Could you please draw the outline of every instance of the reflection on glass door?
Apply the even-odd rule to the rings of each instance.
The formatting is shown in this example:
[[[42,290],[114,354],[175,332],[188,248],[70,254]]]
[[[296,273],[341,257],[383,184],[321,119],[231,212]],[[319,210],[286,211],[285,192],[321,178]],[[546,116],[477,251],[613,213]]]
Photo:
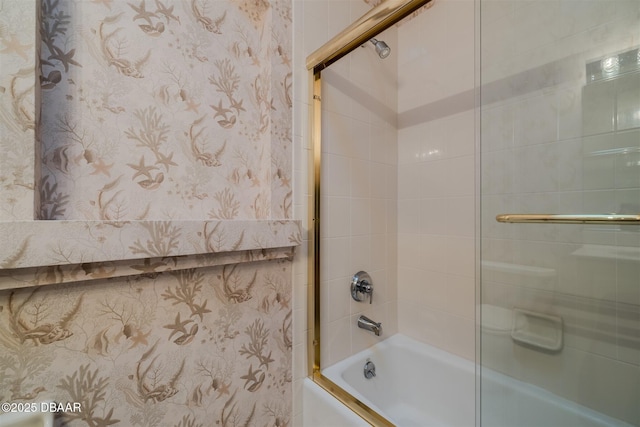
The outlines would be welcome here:
[[[564,222],[504,223],[496,221],[497,214],[550,214],[573,215],[615,214],[629,221],[640,216],[640,1],[585,1],[567,0],[536,2],[480,0],[481,109],[480,113],[481,153],[481,425],[489,426],[640,426],[640,225],[618,221],[581,223]]]

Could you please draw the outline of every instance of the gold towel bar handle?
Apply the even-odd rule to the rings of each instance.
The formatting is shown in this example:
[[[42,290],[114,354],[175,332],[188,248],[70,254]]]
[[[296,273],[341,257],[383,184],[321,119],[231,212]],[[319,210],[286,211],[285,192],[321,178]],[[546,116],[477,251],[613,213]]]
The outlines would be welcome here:
[[[496,221],[504,223],[546,223],[569,224],[606,224],[629,225],[640,225],[640,214],[636,215],[602,214],[502,214],[496,216]]]

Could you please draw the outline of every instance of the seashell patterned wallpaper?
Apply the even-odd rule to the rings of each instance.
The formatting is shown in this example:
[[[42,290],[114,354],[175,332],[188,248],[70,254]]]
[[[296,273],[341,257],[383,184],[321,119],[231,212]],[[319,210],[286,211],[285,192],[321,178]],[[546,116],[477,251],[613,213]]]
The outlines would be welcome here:
[[[81,403],[82,411],[58,413],[57,426],[291,426],[292,335],[291,284],[292,248],[300,243],[299,223],[280,221],[291,217],[291,0],[0,0],[0,213],[4,243],[12,244],[1,267],[0,316],[0,401],[23,403],[48,401]],[[181,228],[164,252],[153,250],[153,239],[135,241],[158,227]],[[66,252],[43,254],[56,241],[74,249],[72,258]],[[227,244],[219,239],[212,243],[206,230],[226,233]],[[239,231],[239,220],[267,219]],[[35,219],[73,220],[27,223]],[[22,260],[27,253],[37,254],[36,259]]]
[[[81,412],[73,411],[58,414],[58,422],[73,426],[190,426],[290,426],[291,404],[292,313],[291,308],[290,261],[285,258],[266,261],[189,269],[68,285],[55,285],[0,292],[0,401],[22,403],[53,401],[81,405]]]
[[[291,217],[291,110],[292,106],[291,37],[291,3],[283,0],[101,0],[92,1],[38,0],[40,50],[38,67],[40,104],[39,137],[38,219],[132,220],[137,219],[247,219],[286,218]]]
[[[35,32],[36,24],[35,1],[1,1],[0,7],[0,220],[34,219],[34,180],[35,96],[35,63],[36,51]]]

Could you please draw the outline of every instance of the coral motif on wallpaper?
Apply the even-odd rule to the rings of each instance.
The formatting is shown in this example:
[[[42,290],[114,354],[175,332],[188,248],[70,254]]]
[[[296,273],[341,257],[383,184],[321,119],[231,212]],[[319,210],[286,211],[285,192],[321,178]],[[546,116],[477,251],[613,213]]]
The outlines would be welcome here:
[[[130,220],[135,219],[242,219],[287,218],[291,217],[291,68],[290,59],[291,7],[287,1],[205,0],[162,1],[158,0],[81,2],[66,0],[43,0],[39,2],[40,56],[38,65],[41,96],[39,131],[41,148],[38,216],[42,219]]]
[[[35,3],[23,1],[7,2],[0,2],[0,123],[0,162],[0,220],[34,219],[34,176],[35,100],[35,74],[34,59],[36,54],[34,29],[35,25]]]
[[[268,249],[289,248],[302,244],[301,221],[289,220],[271,221],[267,220],[225,221],[212,220],[206,221],[171,221],[128,221],[118,222],[96,221],[29,221],[0,223],[0,234],[5,242],[12,243],[0,246],[0,287],[2,287],[2,277],[18,273],[27,268],[44,268],[74,265],[78,267],[88,263],[117,263],[122,267],[123,261],[162,258],[163,266],[177,265],[176,256],[197,256],[215,258],[213,254],[221,256],[240,256],[242,261],[254,251],[262,251],[261,256],[267,256]]]
[[[71,425],[105,426],[112,425],[148,426],[290,426],[292,331],[290,260],[275,260],[196,269],[75,285],[58,285],[0,292],[0,318],[6,327],[0,328],[0,400],[19,402],[81,402],[83,412],[66,412],[60,418]]]

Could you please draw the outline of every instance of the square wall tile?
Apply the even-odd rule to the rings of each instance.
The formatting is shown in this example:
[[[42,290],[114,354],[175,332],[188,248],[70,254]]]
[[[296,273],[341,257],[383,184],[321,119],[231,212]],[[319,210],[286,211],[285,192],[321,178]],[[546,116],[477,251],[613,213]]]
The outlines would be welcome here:
[[[456,175],[455,171],[451,171],[451,164],[452,160],[445,159],[431,162],[424,162],[420,168],[419,184],[420,192],[418,193],[421,198],[439,198],[454,195],[448,192],[449,186],[448,179],[456,179],[460,185],[464,185],[462,177]],[[399,181],[399,186],[403,185]]]
[[[398,266],[414,268],[421,268],[420,266],[424,264],[421,254],[421,236],[411,233],[398,233]]]
[[[356,158],[352,158],[350,163],[351,185],[351,197],[356,198],[368,198],[371,194],[371,185],[372,163],[366,160]]]
[[[322,198],[328,200],[323,204],[327,207],[325,212],[324,206],[320,208],[323,212],[323,217],[326,218],[323,229],[326,229],[326,236],[331,238],[338,237],[346,237],[351,235],[351,213],[353,200],[351,198],[343,197],[329,197],[325,198]]]
[[[537,94],[534,96],[523,100],[515,106],[514,131],[514,139],[515,145],[529,145],[547,143],[557,139],[557,122],[558,118],[556,93],[553,91],[548,91],[550,92]]]
[[[456,157],[468,155],[473,155],[475,150],[475,114],[474,110],[469,110],[464,112],[453,115],[445,121],[445,127],[448,131],[448,135],[447,142],[448,146],[447,157]]]
[[[452,197],[461,196],[469,196],[474,194],[475,190],[475,159],[473,155],[444,160],[443,162],[446,169],[445,182],[445,194]]]
[[[461,276],[452,274],[448,274],[446,278],[447,294],[447,306],[445,311],[457,316],[471,320],[475,320],[475,277]]]
[[[475,273],[475,242],[473,238],[455,237],[448,237],[445,246],[445,253],[446,259],[445,263],[446,267],[445,271],[451,274],[455,274],[468,277],[474,277]]]
[[[326,196],[350,196],[351,190],[351,178],[350,159],[346,157],[330,154],[325,156],[322,169],[322,173],[326,180],[322,182]]]
[[[338,238],[324,239],[322,243],[324,248],[326,249],[326,254],[328,261],[324,277],[326,280],[330,280],[349,275],[352,269],[351,262],[351,239],[347,237],[342,238]]]
[[[615,81],[603,81],[594,83],[584,86],[582,93],[582,108],[583,116],[582,120],[583,128],[583,135],[591,135],[614,131],[614,119]]]
[[[323,322],[333,322],[350,315],[350,305],[351,297],[349,289],[350,277],[345,276],[338,279],[323,282],[323,286],[327,287],[327,298],[323,300],[323,304],[327,304],[326,311],[326,317],[322,318]]]
[[[323,325],[323,345],[321,349],[322,353],[323,366],[326,367],[336,363],[351,355],[352,348],[351,343],[351,317],[346,317],[335,321],[327,323]]]
[[[475,320],[442,313],[443,321],[447,333],[444,338],[444,347],[449,351],[468,360],[475,361]]]
[[[360,236],[353,236],[351,239],[351,247],[350,266],[353,274],[359,271],[371,271],[373,267],[371,263],[371,235],[362,235]]]
[[[449,212],[448,206],[449,198],[444,197],[440,198],[424,198],[419,200],[419,229],[420,233],[434,235],[444,235],[449,233],[448,224],[449,220],[448,216]]]
[[[398,201],[398,233],[412,234],[419,233],[420,230],[419,225],[419,213],[420,200],[416,198],[417,199],[403,199]]]
[[[393,254],[391,252],[388,247],[388,244],[391,239],[395,239],[395,237],[391,237],[386,234],[372,234],[371,237],[371,264],[376,268],[387,269],[391,263],[389,259]]]
[[[473,196],[465,196],[463,197],[451,197],[446,199],[446,226],[447,234],[452,236],[467,237],[473,238],[475,235],[475,200]]]
[[[414,199],[419,197],[424,184],[424,178],[422,174],[424,167],[421,163],[413,163],[404,166],[398,169],[398,191],[397,196],[399,200],[406,199]]]
[[[303,15],[304,23],[304,48],[305,56],[310,54],[324,44],[328,39],[328,25],[329,19],[328,2],[320,0],[304,1]]]

